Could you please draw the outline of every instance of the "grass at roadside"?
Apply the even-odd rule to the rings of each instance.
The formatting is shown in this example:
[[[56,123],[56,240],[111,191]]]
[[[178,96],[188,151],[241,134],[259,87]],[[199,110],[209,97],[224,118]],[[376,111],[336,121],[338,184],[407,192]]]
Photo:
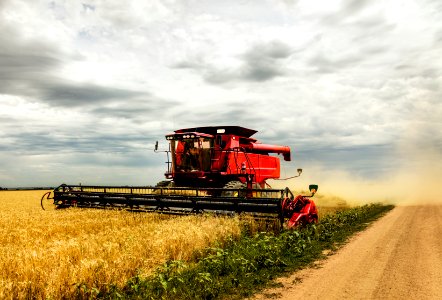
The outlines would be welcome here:
[[[369,223],[394,207],[375,204],[347,209],[324,216],[320,223],[297,231],[285,231],[279,234],[268,232],[257,233],[252,235],[244,234],[241,239],[237,240],[232,239],[225,247],[214,247],[207,249],[205,254],[195,263],[186,263],[179,260],[169,261],[164,264],[150,277],[136,276],[130,279],[122,289],[115,286],[109,286],[104,290],[93,287],[79,285],[75,298],[93,298],[166,299],[217,299],[225,297],[231,299],[249,296],[270,281],[285,272],[292,271],[304,267],[313,261],[321,257],[323,250],[332,249],[343,242],[352,234],[365,228]]]

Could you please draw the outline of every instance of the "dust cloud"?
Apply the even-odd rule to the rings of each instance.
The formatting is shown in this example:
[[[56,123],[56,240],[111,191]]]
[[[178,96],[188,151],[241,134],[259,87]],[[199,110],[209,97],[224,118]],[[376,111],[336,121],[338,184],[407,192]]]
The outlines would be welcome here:
[[[402,137],[395,142],[395,155],[391,158],[396,166],[393,170],[385,173],[374,179],[366,179],[344,171],[332,171],[320,166],[310,166],[301,177],[285,181],[277,181],[273,187],[280,187],[284,185],[297,191],[307,190],[310,183],[319,185],[318,198],[319,203],[322,199],[334,199],[338,202],[344,200],[350,205],[358,205],[377,202],[399,205],[442,204],[442,130],[439,120],[433,118],[428,121],[410,121]]]
[[[414,164],[401,167],[394,173],[374,179],[370,179],[358,178],[347,172],[325,170],[318,166],[314,167],[308,171],[309,175],[297,181],[288,181],[286,185],[295,190],[307,190],[309,183],[319,184],[318,196],[323,196],[323,199],[335,199],[337,205],[343,201],[350,205],[360,205],[377,202],[389,204],[404,205],[435,204],[437,203],[442,204],[442,191],[440,188],[440,183],[442,176],[442,167],[439,161],[432,162],[430,158],[428,161],[423,161]]]

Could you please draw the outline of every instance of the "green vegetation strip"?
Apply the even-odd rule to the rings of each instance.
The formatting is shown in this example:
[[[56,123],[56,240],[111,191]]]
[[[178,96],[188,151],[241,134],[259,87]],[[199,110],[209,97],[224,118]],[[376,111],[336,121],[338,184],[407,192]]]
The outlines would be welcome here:
[[[79,285],[77,291],[76,298],[142,299],[200,299],[241,298],[251,295],[270,281],[286,272],[297,270],[322,257],[322,251],[329,249],[334,249],[341,244],[354,233],[363,229],[372,221],[378,218],[394,207],[377,204],[372,204],[344,210],[324,217],[318,224],[309,226],[301,230],[288,230],[281,233],[264,232],[251,235],[246,233],[237,241],[232,240],[226,248],[210,248],[197,262],[190,264],[179,261],[170,261],[161,266],[151,278],[145,278],[138,276],[131,278],[123,289],[112,286],[89,288]]]

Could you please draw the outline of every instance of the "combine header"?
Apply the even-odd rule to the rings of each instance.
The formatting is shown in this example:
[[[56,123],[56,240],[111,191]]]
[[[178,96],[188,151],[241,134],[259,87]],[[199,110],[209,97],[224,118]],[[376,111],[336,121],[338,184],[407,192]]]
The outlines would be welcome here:
[[[227,214],[245,213],[264,218],[278,218],[282,224],[288,219],[287,227],[291,228],[303,224],[317,222],[318,218],[316,206],[310,198],[317,190],[317,185],[310,185],[311,196],[295,195],[288,189],[270,189],[266,181],[270,179],[280,179],[280,159],[269,154],[281,154],[286,162],[291,160],[290,147],[264,144],[251,137],[257,131],[237,126],[221,126],[219,127],[202,127],[177,130],[173,133],[165,136],[170,143],[167,152],[167,170],[165,174],[166,180],[159,183],[154,187],[102,186],[62,185],[47,193],[41,199],[42,208],[52,207],[59,208],[75,207],[128,209],[135,211],[150,211],[173,214],[185,214],[209,212]],[[158,141],[155,146],[155,152],[159,152]],[[298,176],[302,173],[302,169],[298,169]]]

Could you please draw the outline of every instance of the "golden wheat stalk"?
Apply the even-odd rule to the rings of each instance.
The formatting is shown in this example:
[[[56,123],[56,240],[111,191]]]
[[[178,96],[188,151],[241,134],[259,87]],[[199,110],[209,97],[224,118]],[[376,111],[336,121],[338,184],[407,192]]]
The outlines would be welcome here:
[[[71,209],[51,211],[43,211],[39,205],[39,199],[44,192],[40,191],[0,191],[0,299],[12,299],[32,297],[41,298],[68,298],[79,283],[85,283],[90,286],[99,286],[111,283],[121,286],[131,277],[138,274],[148,275],[160,264],[169,259],[189,260],[199,250],[217,243],[221,245],[231,236],[240,236],[240,225],[238,219],[201,216],[173,217],[149,213],[134,213],[123,211],[84,209]]]

